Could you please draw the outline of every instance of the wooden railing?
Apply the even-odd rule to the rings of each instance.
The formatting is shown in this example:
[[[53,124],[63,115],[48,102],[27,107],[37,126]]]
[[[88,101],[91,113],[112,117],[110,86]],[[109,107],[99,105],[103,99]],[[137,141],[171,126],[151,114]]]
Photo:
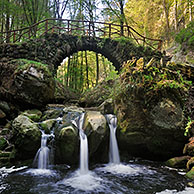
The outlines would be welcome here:
[[[111,23],[101,22],[94,22],[90,21],[78,20],[58,19],[50,18],[51,19],[46,19],[34,24],[30,26],[15,30],[8,31],[6,32],[0,33],[0,43],[9,43],[22,42],[31,39],[36,38],[44,34],[52,32],[59,33],[59,34],[64,33],[80,36],[99,37],[101,38],[106,37],[113,38],[117,38],[122,36],[127,37],[134,39],[137,44],[152,47],[150,48],[161,50],[162,46],[162,40],[158,39],[148,38],[140,34],[136,30],[131,27],[127,25],[122,26],[123,30],[121,30],[121,25]]]

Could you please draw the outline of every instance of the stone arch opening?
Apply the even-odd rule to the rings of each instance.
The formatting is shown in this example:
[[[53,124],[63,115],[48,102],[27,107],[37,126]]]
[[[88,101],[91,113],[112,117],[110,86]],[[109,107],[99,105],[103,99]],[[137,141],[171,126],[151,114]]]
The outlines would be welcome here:
[[[91,51],[85,50],[87,51],[79,51],[75,53],[69,57],[66,57],[57,69],[56,74],[57,72],[57,79],[65,86],[80,91],[82,91],[86,89],[94,87],[105,80],[107,81],[111,79],[115,79],[118,75],[117,76],[118,70],[117,72],[113,64],[104,56],[98,53]]]

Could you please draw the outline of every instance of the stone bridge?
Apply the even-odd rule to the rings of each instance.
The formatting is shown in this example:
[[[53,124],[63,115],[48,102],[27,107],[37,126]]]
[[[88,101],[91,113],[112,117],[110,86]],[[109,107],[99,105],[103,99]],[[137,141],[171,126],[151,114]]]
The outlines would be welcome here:
[[[20,43],[4,43],[0,45],[0,60],[9,60],[21,58],[32,60],[44,63],[49,65],[50,69],[56,71],[61,62],[66,58],[79,51],[93,51],[101,54],[111,61],[117,70],[119,70],[122,64],[133,57],[139,58],[142,57],[149,59],[154,56],[159,58],[161,57],[161,53],[148,48],[142,46],[138,46],[134,44],[127,38],[122,37],[115,39],[105,38],[101,38],[85,36],[75,36],[64,33],[62,34],[52,33],[48,34],[48,33],[38,38],[30,40]]]

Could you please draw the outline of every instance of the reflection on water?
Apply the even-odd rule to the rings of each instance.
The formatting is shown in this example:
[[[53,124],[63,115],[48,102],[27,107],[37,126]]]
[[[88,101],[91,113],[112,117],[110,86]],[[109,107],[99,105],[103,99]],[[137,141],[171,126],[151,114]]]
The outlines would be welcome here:
[[[0,168],[0,193],[7,194],[24,194],[22,193],[31,194],[77,194],[83,193],[86,194],[126,194],[175,194],[194,194],[194,189],[187,187],[187,179],[176,171],[172,169],[168,169],[163,167],[158,163],[146,161],[136,161],[125,164],[112,164],[100,165],[91,167],[92,170],[85,174],[81,174],[79,170],[74,171],[73,169],[67,168],[63,165],[57,166],[53,166],[53,169],[49,170],[45,169],[27,169],[24,167],[17,169],[12,167],[8,169],[4,168]]]

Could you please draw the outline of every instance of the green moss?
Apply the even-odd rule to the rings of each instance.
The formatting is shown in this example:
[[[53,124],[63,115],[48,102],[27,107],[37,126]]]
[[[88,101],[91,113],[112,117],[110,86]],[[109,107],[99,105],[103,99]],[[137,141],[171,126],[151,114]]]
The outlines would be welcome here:
[[[36,109],[31,109],[33,110],[27,110],[21,114],[25,116],[26,116],[32,120],[36,122],[39,121],[42,115],[41,111],[40,111]]]
[[[114,40],[119,42],[120,44],[124,46],[130,43],[134,43],[134,39],[129,37],[125,37],[121,36],[122,37],[115,38]]]
[[[177,42],[180,44],[184,44],[183,43],[187,45],[188,47],[193,48],[194,48],[194,22],[192,22],[187,26],[188,27],[182,30],[176,35],[175,40]]]
[[[12,61],[16,63],[20,66],[18,66],[15,72],[16,73],[20,71],[26,70],[27,69],[31,66],[32,66],[39,69],[43,70],[45,73],[46,71],[49,76],[52,76],[51,72],[49,71],[48,66],[49,65],[45,64],[35,61],[24,59],[17,59]]]
[[[7,146],[7,142],[5,138],[4,137],[0,137],[0,150],[2,150]]]
[[[194,180],[194,166],[190,171],[186,173],[186,177],[187,177]]]

